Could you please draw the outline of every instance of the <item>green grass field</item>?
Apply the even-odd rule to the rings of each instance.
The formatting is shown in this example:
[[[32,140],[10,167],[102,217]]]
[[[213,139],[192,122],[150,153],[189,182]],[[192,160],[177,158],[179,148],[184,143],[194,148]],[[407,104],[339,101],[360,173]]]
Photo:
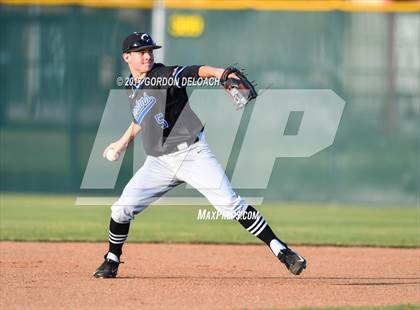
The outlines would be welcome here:
[[[420,247],[420,209],[415,207],[383,207],[287,204],[273,204],[258,207],[280,238],[292,244],[331,245],[357,245],[403,247]],[[75,196],[12,194],[2,192],[0,202],[0,240],[36,241],[107,241],[108,225],[110,210],[108,206],[75,206]],[[129,242],[188,242],[211,243],[260,243],[254,237],[246,233],[236,221],[217,220],[213,221],[198,221],[197,217],[199,206],[151,206],[136,218],[131,227]],[[207,210],[214,210],[209,205]]]

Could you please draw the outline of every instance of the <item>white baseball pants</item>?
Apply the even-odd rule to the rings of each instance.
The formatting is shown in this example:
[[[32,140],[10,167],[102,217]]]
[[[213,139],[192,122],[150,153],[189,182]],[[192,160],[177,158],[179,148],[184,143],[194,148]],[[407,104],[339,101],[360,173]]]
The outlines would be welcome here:
[[[125,187],[121,196],[117,202],[113,204],[111,216],[114,221],[118,223],[126,223],[132,220],[136,214],[141,212],[152,203],[176,186],[185,182],[195,188],[208,199],[208,200],[222,215],[228,218],[232,218],[236,215],[241,214],[246,210],[247,205],[243,199],[235,193],[221,166],[216,159],[205,140],[204,134],[201,132],[199,141],[179,151],[158,157],[148,156],[143,165],[132,178]]]

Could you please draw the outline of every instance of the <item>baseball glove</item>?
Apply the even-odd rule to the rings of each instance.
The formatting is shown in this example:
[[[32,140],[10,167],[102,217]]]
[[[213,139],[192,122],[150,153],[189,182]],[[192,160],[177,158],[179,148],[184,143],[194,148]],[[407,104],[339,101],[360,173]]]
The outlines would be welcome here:
[[[235,67],[230,66],[225,69],[220,79],[220,82],[223,87],[232,98],[238,110],[244,108],[246,104],[257,97],[257,93],[255,89],[253,84],[249,81],[243,73]],[[232,73],[236,75],[237,79],[232,77],[231,78],[227,77]]]

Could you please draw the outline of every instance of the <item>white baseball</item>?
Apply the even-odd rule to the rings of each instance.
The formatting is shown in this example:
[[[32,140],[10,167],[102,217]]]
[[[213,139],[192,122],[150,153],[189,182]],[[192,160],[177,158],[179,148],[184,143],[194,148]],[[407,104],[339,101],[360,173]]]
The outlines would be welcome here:
[[[116,151],[112,148],[111,148],[107,150],[106,155],[107,160],[112,161],[116,161],[118,158],[119,157]]]

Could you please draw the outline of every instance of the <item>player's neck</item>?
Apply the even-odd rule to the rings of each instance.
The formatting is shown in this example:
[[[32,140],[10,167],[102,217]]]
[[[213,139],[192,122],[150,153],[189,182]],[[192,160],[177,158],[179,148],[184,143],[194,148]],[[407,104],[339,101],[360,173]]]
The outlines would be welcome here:
[[[134,72],[136,71],[132,72],[132,75],[133,79],[137,81],[137,80],[141,80],[145,78],[147,73],[148,72]]]

